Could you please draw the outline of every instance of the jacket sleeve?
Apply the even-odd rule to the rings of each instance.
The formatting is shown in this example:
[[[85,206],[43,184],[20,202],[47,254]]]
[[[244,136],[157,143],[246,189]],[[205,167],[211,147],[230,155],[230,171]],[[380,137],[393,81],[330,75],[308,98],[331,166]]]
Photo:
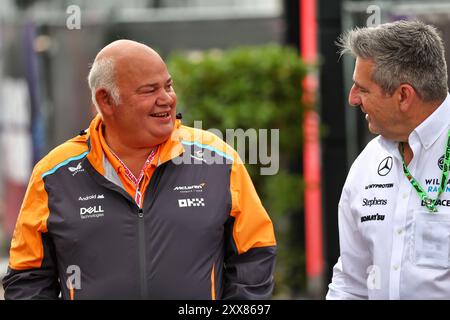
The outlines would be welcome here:
[[[329,290],[326,296],[326,300],[334,300],[343,299],[347,300],[368,299],[367,273],[368,269],[371,264],[368,247],[358,228],[350,207],[349,200],[351,199],[345,186],[339,204],[339,228],[340,250],[341,255],[333,269],[333,274],[332,281],[329,285]]]
[[[232,209],[225,229],[227,248],[225,258],[225,278],[223,299],[267,299],[271,298],[274,284],[273,277],[276,253],[276,242],[272,223],[258,196],[248,173],[240,160],[232,166],[230,186],[232,201]]]
[[[38,164],[34,170],[27,189],[18,217],[11,244],[8,270],[2,282],[5,292],[5,299],[9,300],[16,299],[57,299],[59,294],[60,288],[57,276],[54,254],[54,250],[50,236],[48,235],[46,223],[49,214],[48,203],[48,197],[44,187],[44,183],[38,169]]]

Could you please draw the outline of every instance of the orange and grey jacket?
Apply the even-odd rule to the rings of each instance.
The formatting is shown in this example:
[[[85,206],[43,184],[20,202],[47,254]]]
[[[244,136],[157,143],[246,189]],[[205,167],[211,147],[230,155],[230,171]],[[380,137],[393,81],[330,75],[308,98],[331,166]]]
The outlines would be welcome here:
[[[104,145],[101,120],[98,115],[85,132],[54,149],[35,166],[18,218],[11,245],[8,273],[3,280],[6,299],[151,299],[268,299],[272,294],[276,246],[272,223],[261,203],[245,168],[236,152],[216,136],[208,132],[182,126],[178,120],[171,138],[161,145],[143,180],[143,204],[140,210],[130,193],[130,187],[123,175],[124,167],[113,161]]]

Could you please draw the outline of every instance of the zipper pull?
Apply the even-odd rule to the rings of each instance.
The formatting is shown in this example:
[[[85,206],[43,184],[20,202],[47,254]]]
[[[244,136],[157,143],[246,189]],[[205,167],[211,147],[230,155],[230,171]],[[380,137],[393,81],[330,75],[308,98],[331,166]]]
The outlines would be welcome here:
[[[139,207],[142,207],[141,203],[142,199],[142,195],[141,194],[139,186],[136,191],[135,197],[135,201]]]
[[[143,210],[144,209],[139,208],[138,215],[139,218],[143,218],[144,217]]]

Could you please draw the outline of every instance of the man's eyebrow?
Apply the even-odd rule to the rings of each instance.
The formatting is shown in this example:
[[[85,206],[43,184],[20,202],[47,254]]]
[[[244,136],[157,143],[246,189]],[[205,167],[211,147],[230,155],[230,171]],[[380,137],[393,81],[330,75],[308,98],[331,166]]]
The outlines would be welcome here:
[[[157,87],[158,85],[158,83],[148,83],[150,84],[146,84],[142,85],[136,89],[138,91],[142,89],[153,87]]]
[[[357,87],[362,89],[367,90],[367,88],[363,86],[355,80],[353,78],[353,82]]]
[[[150,83],[142,85],[136,89],[138,90],[137,91],[141,90],[142,89],[150,88],[154,88],[159,86],[159,83],[155,82],[156,83]],[[172,82],[172,78],[170,78],[165,82],[168,83]]]

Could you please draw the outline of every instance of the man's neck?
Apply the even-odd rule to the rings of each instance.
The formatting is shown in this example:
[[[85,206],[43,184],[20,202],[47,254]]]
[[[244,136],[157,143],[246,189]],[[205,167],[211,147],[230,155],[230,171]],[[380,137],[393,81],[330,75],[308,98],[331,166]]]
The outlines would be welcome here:
[[[404,154],[405,164],[409,165],[413,157],[413,152],[408,142],[409,135],[423,122],[442,104],[445,99],[426,103],[424,103],[415,106],[411,111],[412,111],[404,121],[404,135],[397,135],[397,141],[403,141],[404,150]],[[400,146],[399,144],[399,151],[401,152]]]
[[[441,100],[424,103],[424,102],[420,104],[415,106],[412,110],[412,113],[409,115],[411,126],[410,125],[411,132],[427,119],[427,118],[435,112],[444,101],[446,99],[442,100]]]
[[[107,133],[104,128],[103,134],[106,142],[111,151],[122,161],[133,174],[136,178],[139,177],[141,171],[144,166],[146,161],[151,153],[156,147],[146,148],[137,148],[126,144],[122,142],[120,138]]]
[[[404,160],[407,167],[411,161],[413,157],[413,152],[408,142],[403,142],[403,146],[404,152],[403,157],[404,155]],[[400,144],[399,145],[399,151],[402,152]]]

